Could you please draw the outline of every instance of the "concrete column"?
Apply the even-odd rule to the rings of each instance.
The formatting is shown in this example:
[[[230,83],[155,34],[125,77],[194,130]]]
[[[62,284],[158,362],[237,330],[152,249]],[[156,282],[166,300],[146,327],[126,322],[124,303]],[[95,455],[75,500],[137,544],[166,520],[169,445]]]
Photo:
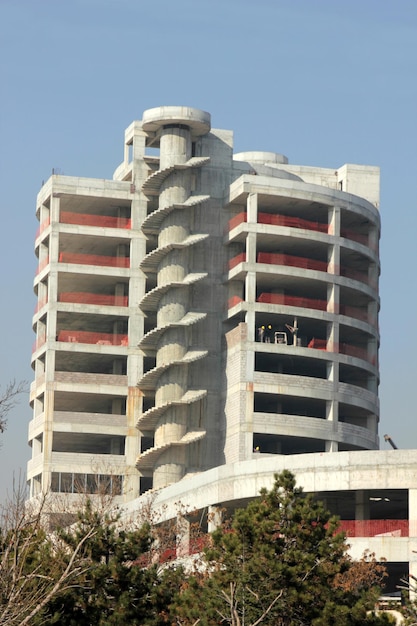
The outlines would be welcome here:
[[[158,489],[179,481],[184,476],[185,460],[185,447],[180,447],[182,448],[170,449],[162,454],[161,454],[155,465],[154,471],[153,486],[154,489]]]
[[[417,542],[417,488],[410,488],[408,496],[409,502],[408,500],[409,517],[410,523],[409,536],[415,538]]]
[[[208,522],[208,532],[210,533],[220,527],[222,523],[222,511],[220,507],[214,506],[208,506],[208,517],[207,515]]]
[[[247,336],[246,337],[246,342],[253,342],[257,340],[257,328],[255,312],[251,306],[251,310],[246,311],[245,319]],[[246,302],[255,303],[256,301],[256,272],[248,272],[246,276]],[[246,381],[253,383],[255,367],[255,350],[246,350]],[[247,398],[252,404],[246,415],[252,415],[253,400],[253,385],[252,383],[252,388]],[[250,434],[250,442],[246,445],[249,446],[249,453],[252,446],[252,431]]]
[[[53,384],[55,377],[55,350],[47,350],[45,356],[45,382]]]
[[[35,437],[32,441],[32,458],[34,458],[42,452],[42,439]],[[43,434],[40,436],[43,437]]]
[[[190,522],[182,515],[178,513],[177,518],[176,551],[177,557],[184,556],[188,556],[190,551]]]
[[[189,287],[172,287],[160,298],[157,314],[157,326],[168,326],[157,346],[156,365],[161,366],[171,362],[181,360],[187,351],[191,340],[191,335],[187,328],[169,327],[169,325],[182,319],[189,310]],[[174,165],[185,163],[191,156],[191,130],[183,125],[168,125],[161,130],[160,147],[160,169],[163,170]],[[178,442],[187,432],[188,406],[172,406],[161,417],[155,431],[155,447],[163,446],[171,442]],[[154,488],[158,488],[181,479],[185,471],[186,459],[186,448],[177,446],[168,449],[161,454],[156,464],[154,472]],[[159,377],[155,394],[155,407],[181,398],[188,388],[188,366],[172,366]],[[190,271],[189,248],[175,248],[167,253],[160,262],[157,275],[157,285],[161,286],[175,282],[181,282]],[[178,170],[171,173],[161,187],[158,206],[163,207],[184,202],[191,194],[191,183],[190,172],[186,170]],[[170,213],[162,222],[158,239],[158,247],[162,248],[175,242],[182,243],[190,233],[190,215],[187,209]]]
[[[368,283],[369,285],[372,289],[376,290],[378,289],[379,273],[379,266],[375,263],[370,263],[368,269]]]
[[[332,282],[327,285],[327,311],[334,314],[338,315],[340,311],[340,286]],[[335,329],[331,329],[328,333],[333,335],[337,332],[338,333]],[[338,322],[336,317],[333,326],[338,326]]]
[[[378,302],[374,300],[372,300],[372,301],[368,303],[368,309],[367,307],[368,317],[368,321],[370,325],[377,329],[378,327]]]
[[[332,423],[332,432],[336,434],[337,427],[338,407],[338,403],[335,401],[327,401],[326,404],[326,415],[327,421]],[[335,438],[325,440],[325,452],[338,452],[338,442]]]
[[[146,252],[146,239],[142,233],[138,234],[139,228],[147,212],[147,203],[141,193],[135,193],[131,205],[131,216],[132,226],[131,230],[130,253],[131,267],[128,287],[122,283],[116,285],[115,293],[116,297],[129,294],[128,305],[129,319],[128,326],[129,346],[133,347],[127,349],[127,389],[126,416],[127,434],[125,440],[125,452],[126,466],[123,484],[123,495],[126,500],[139,496],[139,477],[135,466],[140,444],[140,435],[135,426],[142,410],[143,395],[137,386],[137,382],[143,376],[143,355],[133,346],[137,346],[144,332],[144,315],[138,305],[145,292],[146,278],[139,268],[139,264]],[[134,156],[136,151],[144,153],[145,147],[145,141],[144,137],[134,138],[133,151]],[[134,181],[136,161],[132,165],[132,179]]]
[[[256,263],[256,256],[257,242],[256,233],[248,233],[246,240],[246,259],[247,263],[252,264]]]
[[[123,360],[121,359],[114,359],[113,361],[112,370],[112,374],[118,375],[122,375],[123,371]]]
[[[43,281],[39,283],[38,284],[38,294],[37,292],[38,300],[38,306],[48,301],[48,290],[47,281]]]
[[[126,332],[125,322],[121,320],[117,320],[113,322],[113,335],[118,335],[125,334]]]
[[[332,383],[332,398],[326,402],[326,417],[327,421],[332,423],[332,429],[333,437],[325,441],[325,448],[326,452],[338,452],[338,446],[337,434],[338,426],[338,421],[339,403],[337,399],[338,395],[339,377],[339,365],[338,361],[334,360],[328,363],[327,368],[327,380]],[[339,325],[337,321],[328,325],[327,332],[327,340],[328,350],[337,350],[339,341]]]
[[[369,230],[368,237],[368,244],[371,249],[375,252],[378,252],[379,244],[379,231],[377,227],[375,226],[371,226]]]
[[[337,237],[340,236],[341,215],[341,211],[339,207],[329,207],[328,212],[328,216],[329,234],[333,235]]]
[[[124,413],[123,407],[123,403],[122,398],[114,398],[113,400],[112,398],[111,412],[112,414],[121,415]]]
[[[371,415],[366,417],[366,428],[370,430],[372,432],[376,434],[378,433],[378,416],[374,415]],[[375,390],[371,389],[370,390],[375,392],[376,394],[377,388],[376,384],[375,386]]]
[[[367,345],[367,353],[368,359],[371,363],[377,367],[378,367],[378,343],[377,339],[372,337],[368,340]]]
[[[126,258],[128,255],[129,250],[128,245],[124,244],[118,244],[116,250],[116,256],[119,258]]]
[[[58,223],[60,218],[60,197],[53,192],[52,193],[50,197],[50,217],[51,223]],[[52,185],[52,189],[53,191],[55,185],[55,181],[53,181]]]
[[[258,205],[258,194],[254,193],[250,193],[247,198],[247,223],[257,223]]]
[[[134,162],[139,161],[143,163],[143,158],[145,154],[146,146],[146,139],[147,135],[141,130],[135,127],[132,140],[133,145],[132,148],[132,158]]]
[[[332,423],[333,438],[325,441],[325,448],[326,452],[338,452],[338,446],[337,436],[339,403],[337,399],[339,380],[339,363],[335,360],[327,365],[327,378],[332,384],[332,399],[326,402],[326,419]],[[327,311],[335,314],[333,321],[327,324],[326,336],[327,344],[327,350],[332,352],[337,353],[339,349],[339,323],[337,315],[339,313],[340,287],[333,282],[327,285]],[[339,246],[333,246],[329,255],[329,272],[339,273],[340,251]],[[334,218],[334,211],[331,216]]]
[[[333,278],[328,284],[327,289],[327,312],[335,314],[333,322],[327,325],[327,349],[330,351],[338,352],[339,346],[339,328],[338,315],[340,312],[340,287],[336,285]],[[333,363],[328,371],[328,380],[333,381],[333,399],[326,404],[327,419],[335,424],[333,426],[334,431],[337,430],[338,414],[338,402],[335,400],[337,392],[339,379],[339,370],[338,363]],[[328,249],[328,273],[336,276],[340,274],[340,245],[335,243]],[[341,213],[339,207],[331,207],[328,211],[329,234],[336,236],[340,236]],[[338,451],[338,443],[334,440],[330,441],[326,441],[326,451]]]
[[[47,385],[44,396],[44,412],[45,416],[43,436],[43,453],[44,459],[43,472],[41,480],[41,486],[42,492],[46,492],[50,489],[51,475],[52,443],[53,435],[53,424],[54,402],[54,390],[48,389]]]
[[[50,212],[49,207],[45,206],[45,204],[41,204],[39,208],[39,224],[42,225],[46,219],[47,220],[50,216]]]
[[[252,269],[247,272],[245,280],[245,301],[252,304],[256,302],[256,272]],[[249,233],[246,239],[246,260],[249,266],[254,266],[256,262],[256,254],[257,244],[256,233]],[[256,325],[255,314],[252,310],[251,312],[247,312],[245,321],[246,321],[248,329],[248,341],[255,341],[256,337]],[[248,198],[247,207],[248,205],[248,221],[256,222],[257,214],[257,194],[251,194]]]
[[[48,278],[49,292],[51,297],[49,303],[47,311],[47,318],[46,337],[48,341],[55,341],[57,334],[57,316],[56,303],[58,296],[58,274],[55,270],[50,272]]]
[[[184,163],[191,158],[192,142],[190,129],[186,125],[178,124],[167,124],[161,129],[160,144],[160,169],[162,170],[171,166],[171,165]]]
[[[126,287],[125,283],[116,283],[114,292],[115,294],[115,304],[119,306],[123,306],[123,298],[125,297],[125,293]]]
[[[53,230],[50,235],[49,240],[49,249],[44,256],[49,256],[50,262],[58,262],[59,258],[59,233],[55,230]],[[42,248],[42,243],[41,246]]]
[[[328,273],[334,275],[338,276],[340,273],[340,247],[338,244],[334,244],[329,247],[328,252]]]
[[[355,493],[355,520],[360,521],[369,520],[370,513],[369,510],[369,495],[368,491],[364,490],[357,490]]]
[[[141,410],[142,404],[142,393],[136,385],[130,386],[129,384],[126,409],[127,434],[125,442],[126,473],[124,479],[123,490],[126,500],[139,496],[139,479],[135,464],[139,449],[139,433],[135,426]]]
[[[255,312],[253,311],[247,311],[245,315],[245,322],[247,326],[248,331],[247,332],[247,340],[252,342],[257,340],[257,334],[256,323]]]
[[[417,579],[417,489],[410,489],[408,491],[409,525],[409,541],[410,545],[409,554],[409,574]],[[415,600],[417,595],[416,592],[410,595],[410,598]]]

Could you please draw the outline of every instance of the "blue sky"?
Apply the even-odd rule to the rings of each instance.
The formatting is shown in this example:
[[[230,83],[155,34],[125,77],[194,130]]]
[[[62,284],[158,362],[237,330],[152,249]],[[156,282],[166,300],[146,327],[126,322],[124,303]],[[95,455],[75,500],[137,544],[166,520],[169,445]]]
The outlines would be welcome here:
[[[417,381],[417,302],[416,275],[417,195],[415,183],[417,168],[417,1],[409,0],[152,0],[0,0],[0,165],[2,240],[0,251],[2,293],[0,383],[2,390],[11,378],[32,380],[30,361],[32,341],[31,318],[35,302],[32,287],[35,265],[33,245],[37,224],[34,216],[36,193],[55,167],[65,174],[109,178],[123,157],[123,130],[147,108],[163,105],[187,105],[210,111],[213,127],[234,129],[235,151],[268,150],[286,154],[293,163],[335,168],[347,162],[381,166],[382,264],[381,289],[381,436],[388,432],[400,448],[417,448],[417,420],[414,387]],[[13,412],[0,449],[0,500],[30,456],[25,437],[31,414],[26,397]]]

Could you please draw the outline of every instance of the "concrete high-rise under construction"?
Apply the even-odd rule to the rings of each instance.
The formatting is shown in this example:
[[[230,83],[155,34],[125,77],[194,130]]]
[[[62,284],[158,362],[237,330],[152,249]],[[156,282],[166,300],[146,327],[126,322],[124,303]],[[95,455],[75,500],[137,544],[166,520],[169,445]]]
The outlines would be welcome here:
[[[111,180],[52,175],[38,194],[37,213],[40,224],[34,245],[39,262],[34,284],[37,302],[33,323],[36,336],[32,359],[35,375],[31,390],[33,414],[28,433],[33,455],[27,466],[31,497],[49,490],[76,504],[79,493],[109,493],[133,515],[150,494],[163,520],[175,519],[179,501],[187,510],[212,511],[204,528],[208,531],[219,510],[230,510],[258,495],[260,487],[271,487],[275,473],[289,468],[305,490],[324,500],[348,534],[352,555],[359,558],[366,548],[388,561],[391,588],[409,573],[417,577],[417,450],[379,450],[378,358],[379,338],[379,168],[349,164],[333,169],[288,164],[286,156],[270,152],[233,153],[232,131],[212,129],[210,115],[198,109],[168,106],[148,110],[125,133],[124,158]],[[177,546],[183,554],[187,544],[182,523]]]
[[[32,496],[45,489],[63,493],[109,489],[126,502],[152,488],[158,489],[218,467],[265,456],[377,450],[378,446],[378,385],[379,169],[370,166],[344,165],[336,169],[291,165],[285,156],[270,152],[234,153],[231,131],[212,129],[210,115],[198,109],[169,106],[146,110],[141,121],[134,121],[125,133],[124,159],[111,180],[52,175],[38,194],[37,213],[40,224],[35,245],[39,263],[35,281],[37,304],[33,321],[36,337],[32,360],[36,376],[31,389],[33,416],[28,433],[33,454],[27,470]]]

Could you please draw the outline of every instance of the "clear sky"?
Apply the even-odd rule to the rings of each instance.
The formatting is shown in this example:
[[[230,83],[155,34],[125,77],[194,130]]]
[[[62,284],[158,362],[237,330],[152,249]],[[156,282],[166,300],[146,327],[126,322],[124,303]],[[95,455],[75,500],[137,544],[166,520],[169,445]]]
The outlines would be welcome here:
[[[235,151],[264,150],[286,154],[292,163],[336,168],[347,162],[381,166],[382,264],[381,288],[381,448],[387,448],[382,435],[388,432],[400,448],[417,448],[417,416],[414,385],[417,381],[417,189],[417,0],[0,0],[0,167],[2,236],[0,249],[1,275],[1,340],[0,383],[2,390],[11,378],[32,380],[30,360],[33,339],[31,319],[35,303],[32,287],[35,268],[33,245],[37,224],[34,216],[36,195],[54,167],[64,174],[109,178],[122,159],[124,129],[147,108],[164,105],[186,105],[210,111],[213,127],[234,129]],[[13,475],[24,472],[29,453],[26,433],[31,414],[26,397],[12,414],[0,453],[0,500],[11,487]]]

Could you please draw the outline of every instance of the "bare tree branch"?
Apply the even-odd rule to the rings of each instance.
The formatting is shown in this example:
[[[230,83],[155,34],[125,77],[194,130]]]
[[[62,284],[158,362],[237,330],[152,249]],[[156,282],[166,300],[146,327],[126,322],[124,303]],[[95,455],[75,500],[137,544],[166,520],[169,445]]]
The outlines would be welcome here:
[[[0,396],[0,433],[3,433],[7,426],[7,417],[10,412],[19,401],[19,396],[27,391],[27,385],[26,381],[17,382],[12,379],[7,385],[4,391]]]
[[[21,493],[18,488],[12,500],[0,509],[0,625],[5,626],[29,626],[35,616],[40,614],[47,604],[59,594],[78,585],[92,565],[85,555],[84,546],[98,532],[95,526],[86,526],[85,531],[79,537],[73,534],[76,539],[72,546],[58,533],[47,532],[45,522],[48,518],[48,496],[42,495],[36,503],[36,509],[29,506],[21,497]]]

